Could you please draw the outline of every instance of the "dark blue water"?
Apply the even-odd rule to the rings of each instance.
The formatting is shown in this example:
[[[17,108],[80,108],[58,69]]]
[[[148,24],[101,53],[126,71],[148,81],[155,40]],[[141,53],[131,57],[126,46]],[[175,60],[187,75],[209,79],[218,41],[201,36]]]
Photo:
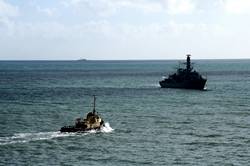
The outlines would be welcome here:
[[[171,89],[161,89],[157,83],[163,76],[175,71],[178,61],[0,61],[0,165],[146,165],[249,165],[250,157],[250,60],[196,60],[194,67],[208,78],[206,91]],[[92,98],[93,94],[97,95],[97,110],[102,116],[108,126],[100,132],[92,132],[81,134],[62,134],[57,131],[63,126],[73,124],[76,117],[83,116],[91,110]]]

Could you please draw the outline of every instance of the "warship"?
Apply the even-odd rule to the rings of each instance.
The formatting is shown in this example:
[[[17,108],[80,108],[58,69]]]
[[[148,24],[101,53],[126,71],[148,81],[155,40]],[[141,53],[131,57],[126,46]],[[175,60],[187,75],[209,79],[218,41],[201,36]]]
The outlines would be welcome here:
[[[85,132],[91,130],[99,130],[103,127],[105,126],[104,122],[100,116],[98,114],[95,109],[96,97],[94,96],[93,110],[87,114],[86,118],[77,118],[75,121],[75,125],[71,126],[65,126],[60,129],[60,132]]]
[[[159,82],[161,88],[174,88],[191,89],[204,90],[204,89],[207,79],[205,78],[200,74],[194,70],[191,64],[190,54],[187,55],[186,64],[186,68],[182,68],[180,67],[178,68],[176,73],[172,74],[170,74],[168,78],[166,78]]]

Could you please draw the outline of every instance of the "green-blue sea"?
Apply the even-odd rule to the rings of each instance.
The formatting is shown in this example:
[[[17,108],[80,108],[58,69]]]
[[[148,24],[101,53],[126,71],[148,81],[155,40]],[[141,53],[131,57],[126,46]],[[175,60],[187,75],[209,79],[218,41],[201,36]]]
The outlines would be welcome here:
[[[178,60],[165,60],[161,61],[0,61],[0,165],[37,165],[41,166],[56,165],[89,165],[93,166],[108,165],[112,166],[129,165],[186,165],[190,166],[199,165],[240,165],[245,166],[250,164],[250,60],[193,60],[195,69],[208,78],[206,90],[161,89],[158,82],[165,76],[174,72],[178,66]],[[100,131],[92,131],[84,133],[60,133],[59,129],[66,125],[73,125],[76,118],[85,116],[92,109],[93,95],[97,95],[97,110],[104,120],[107,126]]]

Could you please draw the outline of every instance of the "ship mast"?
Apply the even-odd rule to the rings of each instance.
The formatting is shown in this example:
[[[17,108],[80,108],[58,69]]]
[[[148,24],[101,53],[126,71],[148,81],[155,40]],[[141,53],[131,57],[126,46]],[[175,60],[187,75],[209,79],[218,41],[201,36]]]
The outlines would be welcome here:
[[[191,63],[190,56],[192,55],[188,54],[187,53],[187,57],[186,68],[189,73],[191,70]]]
[[[96,100],[96,96],[94,95],[93,95],[94,99],[93,108],[93,114],[97,113],[96,112],[95,107]]]

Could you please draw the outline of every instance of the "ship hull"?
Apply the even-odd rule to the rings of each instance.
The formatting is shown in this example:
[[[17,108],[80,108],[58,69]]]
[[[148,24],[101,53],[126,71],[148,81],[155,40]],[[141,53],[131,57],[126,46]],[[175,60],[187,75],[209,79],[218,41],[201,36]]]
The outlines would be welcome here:
[[[73,133],[76,132],[86,132],[92,130],[100,130],[101,128],[102,127],[90,128],[80,128],[73,126],[65,126],[61,128],[60,131],[61,132]]]
[[[187,80],[180,82],[173,81],[173,80],[166,79],[159,82],[159,83],[162,89],[163,88],[174,88],[185,89],[189,89],[204,90],[205,85],[207,80],[206,79],[194,80]]]

